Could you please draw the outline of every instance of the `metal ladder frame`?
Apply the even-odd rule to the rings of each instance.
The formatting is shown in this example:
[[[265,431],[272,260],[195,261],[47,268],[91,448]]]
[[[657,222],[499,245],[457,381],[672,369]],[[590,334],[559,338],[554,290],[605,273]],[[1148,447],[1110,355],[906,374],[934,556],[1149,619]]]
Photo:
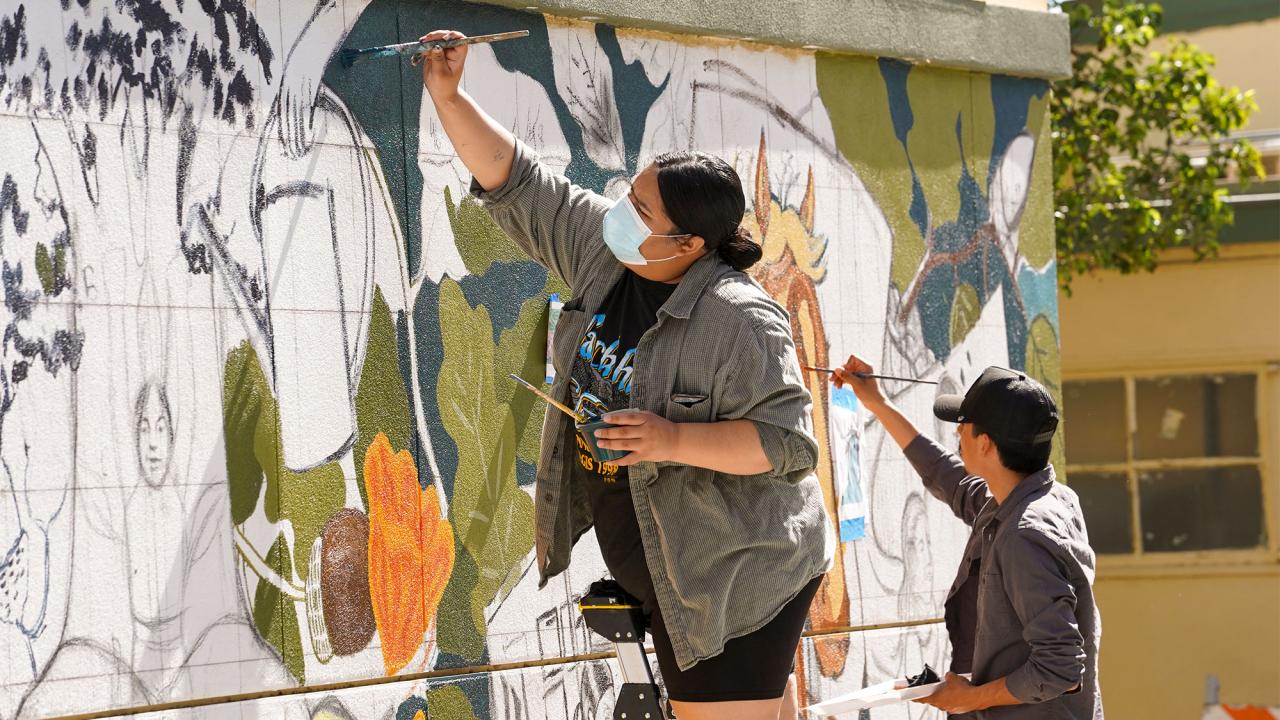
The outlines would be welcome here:
[[[672,720],[672,715],[665,711],[660,689],[656,682],[644,648],[644,616],[641,601],[626,593],[616,581],[604,579],[593,583],[580,600],[578,606],[586,624],[591,630],[613,643],[621,669],[624,682],[619,690],[614,710],[614,720]]]

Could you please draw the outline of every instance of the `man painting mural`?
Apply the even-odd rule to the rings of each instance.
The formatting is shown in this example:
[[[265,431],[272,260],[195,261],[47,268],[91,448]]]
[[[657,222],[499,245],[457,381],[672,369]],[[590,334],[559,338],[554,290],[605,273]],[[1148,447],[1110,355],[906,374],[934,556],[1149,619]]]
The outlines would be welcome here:
[[[1056,480],[1048,458],[1059,418],[1056,405],[1044,386],[1020,372],[994,367],[987,368],[965,395],[939,395],[933,413],[942,421],[958,423],[959,455],[947,451],[923,435],[882,393],[869,364],[853,355],[832,380],[839,388],[848,385],[900,446],[932,495],[949,505],[956,515],[973,529],[946,603],[946,623],[952,644],[952,665],[941,687],[919,701],[955,715],[968,713],[977,718],[1064,718],[1092,720],[1103,718],[1097,675],[1097,660],[1101,626],[1092,591],[1095,564],[1077,494]]]

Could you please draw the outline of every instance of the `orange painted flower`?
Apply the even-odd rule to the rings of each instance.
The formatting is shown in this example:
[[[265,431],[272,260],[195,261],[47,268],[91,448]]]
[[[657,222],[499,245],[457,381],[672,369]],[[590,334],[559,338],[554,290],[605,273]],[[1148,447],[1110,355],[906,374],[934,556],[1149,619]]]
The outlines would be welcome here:
[[[421,490],[413,458],[407,450],[394,451],[386,435],[379,432],[371,443],[365,456],[364,473],[369,505],[368,574],[373,611],[380,638],[386,673],[392,676],[411,661],[434,617],[454,564],[454,539],[451,524],[442,518],[435,486]]]

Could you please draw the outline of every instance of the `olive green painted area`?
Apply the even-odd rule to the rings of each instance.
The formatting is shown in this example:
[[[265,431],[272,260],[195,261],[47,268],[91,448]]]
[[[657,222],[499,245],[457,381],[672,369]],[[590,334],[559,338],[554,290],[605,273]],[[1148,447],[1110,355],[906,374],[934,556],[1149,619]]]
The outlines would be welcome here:
[[[509,236],[500,229],[485,210],[469,195],[463,195],[455,205],[450,188],[445,187],[443,200],[455,237],[468,238],[467,242],[459,244],[458,248],[468,272],[482,276],[494,262],[523,262],[527,257]]]
[[[927,229],[959,217],[962,194],[957,191],[966,168],[984,189],[996,116],[991,101],[989,76],[913,67],[907,77],[907,95],[911,99],[905,148],[896,136],[889,95],[879,61],[818,52],[815,59],[817,88],[828,110],[838,147],[875,198],[894,234],[891,279],[899,289],[907,289],[920,267],[927,241],[911,214],[913,168],[928,209]],[[864,88],[860,93],[849,93],[848,87]]]
[[[432,720],[477,720],[470,701],[461,688],[451,685],[443,685],[429,689],[426,694],[426,700]]]
[[[66,246],[58,246],[52,255],[43,243],[38,243],[36,247],[35,266],[42,290],[47,295],[57,295],[65,282],[69,285],[66,276]]]
[[[278,406],[253,348],[247,340],[228,354],[225,365],[223,395],[223,420],[228,476],[227,480],[232,522],[239,526],[260,507],[266,519],[271,523],[288,522],[293,532],[292,553],[284,535],[278,535],[262,561],[285,582],[296,576],[304,585],[309,577],[311,549],[325,522],[344,505],[345,483],[340,466],[334,461],[303,472],[295,472],[285,468],[280,445]],[[254,591],[252,618],[261,637],[278,652],[285,667],[300,684],[306,682],[301,636],[294,602],[263,577],[258,579]]]
[[[289,521],[293,529],[293,571],[303,582],[307,579],[312,545],[328,518],[343,507],[345,483],[340,465],[333,461],[302,472],[291,471],[285,466],[280,448],[278,406],[254,349],[247,340],[229,354],[225,366],[223,398],[228,480],[233,522],[242,523],[254,512],[263,482],[267,488],[261,496],[262,508],[269,522]]]
[[[536,5],[544,13],[609,22],[616,25],[706,36],[743,39],[791,47],[815,47],[840,53],[899,59],[942,67],[1047,79],[1066,78],[1070,73],[1068,22],[1065,15],[990,4],[979,0],[930,0],[926,2],[886,2],[882,0],[773,0],[769,2],[697,2],[673,3],[662,0],[545,0]],[[526,10],[531,4],[526,0],[492,0],[482,3]]]
[[[996,124],[995,105],[990,101],[992,92],[990,75],[978,73],[969,73],[970,95],[970,109],[969,124],[965,133],[966,157],[971,158],[989,154],[991,148],[989,141],[985,148],[978,144],[978,138],[992,138]],[[969,169],[980,188],[987,188],[989,183],[988,172],[988,164],[984,162],[972,162]]]
[[[816,87],[827,108],[838,148],[849,161],[874,197],[894,233],[894,251],[892,265],[892,278],[899,288],[907,287],[924,254],[924,239],[909,217],[911,177],[905,150],[895,138],[889,101],[876,60],[817,52],[815,59]],[[847,91],[849,87],[868,88],[865,92],[851,93]]]
[[[470,601],[472,624],[481,638],[485,635],[484,610],[496,596],[508,594],[520,577],[515,568],[534,546],[533,499],[517,486],[515,468],[519,437],[516,420],[527,422],[533,406],[525,394],[515,396],[507,378],[498,374],[504,368],[517,366],[510,359],[499,363],[490,313],[484,305],[470,306],[458,283],[448,279],[441,284],[440,313],[445,356],[437,383],[437,399],[443,425],[459,448],[458,477],[477,479],[455,485],[449,511],[457,539],[478,568],[477,576],[452,575],[441,605]],[[530,363],[525,352],[540,315],[530,304],[546,305],[539,297],[525,302],[519,323],[501,335],[498,342],[525,367]],[[479,649],[468,629],[459,636],[448,638],[454,647]],[[524,417],[520,419],[510,403],[522,402]],[[453,618],[460,615],[459,607],[447,609]],[[463,655],[470,661],[478,661],[480,657]]]
[[[1056,258],[1053,212],[1052,155],[1050,117],[1048,110],[1049,97],[1047,93],[1043,98],[1030,98],[1026,127],[1036,140],[1030,185],[1026,206],[1022,215],[1019,239],[1019,250],[1033,268],[1041,268]]]
[[[1046,387],[1058,408],[1064,407],[1061,379],[1061,363],[1060,340],[1050,320],[1042,315],[1036,317],[1031,324],[1027,338],[1026,361],[1026,372],[1038,380]],[[1060,422],[1053,443],[1050,460],[1055,469],[1060,469],[1059,480],[1065,481],[1066,473],[1064,423]]]
[[[253,611],[254,624],[260,635],[278,651],[287,670],[299,682],[305,682],[305,669],[299,624],[293,603],[284,598],[280,590],[261,577],[257,582],[254,594]],[[289,549],[284,536],[279,534],[267,554],[265,563],[283,577],[287,577]]]
[[[929,227],[936,227],[943,222],[957,218],[960,214],[961,194],[957,190],[966,162],[972,167],[986,162],[988,158],[974,155],[972,138],[974,134],[973,107],[989,97],[978,98],[973,95],[968,75],[915,67],[907,77],[907,90],[914,122],[908,135],[909,158],[922,185],[930,217]],[[991,126],[977,131],[980,137],[991,138]]]
[[[950,334],[952,345],[959,345],[977,323],[982,309],[977,292],[973,286],[968,284],[961,284],[956,290],[955,300],[953,304],[950,324],[951,328]]]

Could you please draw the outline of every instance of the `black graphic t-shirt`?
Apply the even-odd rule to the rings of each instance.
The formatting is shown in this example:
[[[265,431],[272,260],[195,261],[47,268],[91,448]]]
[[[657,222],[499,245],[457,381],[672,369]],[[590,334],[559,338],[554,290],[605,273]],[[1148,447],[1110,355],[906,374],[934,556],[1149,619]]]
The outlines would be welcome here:
[[[657,312],[675,290],[676,285],[647,280],[627,270],[591,319],[580,341],[570,375],[571,402],[575,410],[590,423],[609,412],[629,408],[635,368],[636,347],[644,333],[655,324]],[[596,533],[604,560],[614,578],[630,593],[653,606],[653,593],[629,486],[627,470],[611,463],[596,463],[580,433],[574,433],[566,438],[575,445],[568,456],[576,458],[575,480],[587,488],[592,508]]]

